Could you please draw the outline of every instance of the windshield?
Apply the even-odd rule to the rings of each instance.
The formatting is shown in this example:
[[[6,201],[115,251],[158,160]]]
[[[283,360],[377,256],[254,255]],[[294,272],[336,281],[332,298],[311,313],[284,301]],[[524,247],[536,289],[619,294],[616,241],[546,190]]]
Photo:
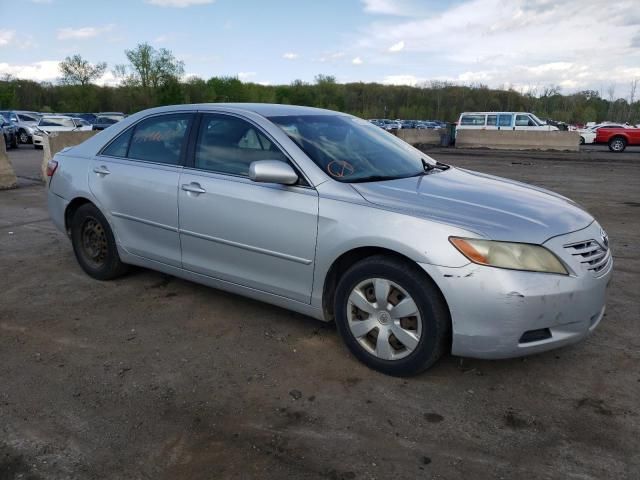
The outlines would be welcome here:
[[[345,115],[301,115],[299,116],[277,116],[268,118],[277,125],[324,171],[337,181],[350,183],[401,178],[418,175],[424,172],[423,158],[428,165],[435,165],[434,161],[402,140],[362,119]]]
[[[545,122],[540,119],[535,115],[534,114],[530,114],[530,115],[534,120],[534,121],[538,123],[539,126],[543,126],[547,124],[547,122]]]

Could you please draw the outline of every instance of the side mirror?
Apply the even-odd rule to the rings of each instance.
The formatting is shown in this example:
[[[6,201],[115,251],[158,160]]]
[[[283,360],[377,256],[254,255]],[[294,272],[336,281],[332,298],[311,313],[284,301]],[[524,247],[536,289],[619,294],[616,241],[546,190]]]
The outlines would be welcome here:
[[[290,165],[282,161],[276,160],[263,160],[261,161],[255,161],[250,164],[249,173],[249,177],[253,182],[270,183],[275,183],[287,185],[292,185],[298,182],[298,176]]]

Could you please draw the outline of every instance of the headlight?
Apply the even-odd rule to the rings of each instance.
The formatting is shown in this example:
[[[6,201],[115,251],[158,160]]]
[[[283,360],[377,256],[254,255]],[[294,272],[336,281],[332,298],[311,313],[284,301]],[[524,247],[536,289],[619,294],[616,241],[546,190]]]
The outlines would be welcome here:
[[[530,244],[450,237],[450,242],[467,258],[471,261],[478,264],[509,269],[549,273],[568,274],[566,268],[552,252],[542,246]]]

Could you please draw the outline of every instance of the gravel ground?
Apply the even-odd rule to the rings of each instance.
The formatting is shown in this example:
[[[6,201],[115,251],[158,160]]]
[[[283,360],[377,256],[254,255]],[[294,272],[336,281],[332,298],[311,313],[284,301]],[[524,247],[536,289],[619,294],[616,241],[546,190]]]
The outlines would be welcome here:
[[[67,239],[48,222],[44,187],[30,179],[41,155],[27,146],[10,154],[20,177],[22,188],[0,193],[0,479],[282,479],[412,479],[417,478],[640,479],[640,310],[637,285],[640,272],[640,153],[612,156],[596,150],[584,154],[535,154],[430,150],[438,160],[551,188],[580,202],[599,219],[610,235],[616,263],[605,319],[591,337],[578,345],[524,359],[485,361],[446,357],[427,373],[411,379],[390,378],[367,369],[348,354],[332,326],[288,311],[149,271],[139,270],[115,282],[101,283],[88,278],[78,267]]]

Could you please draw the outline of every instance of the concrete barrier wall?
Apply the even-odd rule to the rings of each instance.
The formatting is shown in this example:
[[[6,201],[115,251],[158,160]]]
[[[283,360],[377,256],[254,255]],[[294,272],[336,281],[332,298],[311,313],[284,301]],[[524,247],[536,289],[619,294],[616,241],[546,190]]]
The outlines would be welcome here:
[[[43,145],[43,161],[41,167],[41,171],[43,180],[47,181],[46,173],[47,165],[49,161],[53,156],[64,148],[77,145],[83,142],[97,133],[97,131],[79,131],[75,132],[56,132],[44,138]]]
[[[554,131],[550,132],[540,131],[484,130],[476,130],[462,129],[456,131],[456,147],[465,148],[480,148],[514,150],[548,150],[571,151],[579,151],[579,133],[575,131]]]
[[[399,129],[395,134],[406,142],[412,145],[426,144],[427,145],[439,145],[441,140],[440,139],[441,131],[434,129]]]
[[[17,187],[17,179],[12,165],[8,157],[5,143],[4,136],[0,131],[0,190],[15,188]]]

